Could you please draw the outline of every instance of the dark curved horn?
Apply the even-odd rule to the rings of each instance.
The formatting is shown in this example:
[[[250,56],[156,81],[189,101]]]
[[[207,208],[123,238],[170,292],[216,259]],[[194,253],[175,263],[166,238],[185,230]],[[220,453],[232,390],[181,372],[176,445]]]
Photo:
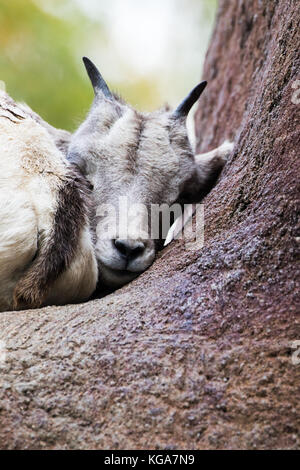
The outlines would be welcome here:
[[[97,68],[93,63],[91,60],[86,57],[82,58],[89,77],[91,81],[95,94],[96,96],[101,91],[104,95],[106,97],[110,99],[114,99],[114,98],[109,89],[105,81]]]
[[[179,118],[186,117],[194,104],[199,98],[204,90],[207,84],[207,81],[203,81],[195,87],[176,109],[173,114],[175,118]]]

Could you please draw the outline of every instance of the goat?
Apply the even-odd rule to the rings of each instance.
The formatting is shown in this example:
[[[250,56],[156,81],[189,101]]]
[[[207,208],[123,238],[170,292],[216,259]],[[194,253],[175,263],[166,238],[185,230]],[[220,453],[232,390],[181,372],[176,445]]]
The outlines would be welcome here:
[[[233,148],[233,144],[227,141],[219,148],[206,154],[194,156],[187,134],[186,118],[191,108],[201,95],[206,86],[206,81],[198,84],[174,111],[164,109],[150,113],[138,112],[112,93],[97,68],[88,58],[84,57],[83,60],[94,90],[95,96],[91,109],[86,119],[70,139],[67,158],[78,167],[91,185],[94,210],[92,218],[96,235],[95,251],[99,268],[101,284],[114,287],[119,287],[128,282],[145,270],[153,262],[156,253],[161,245],[158,240],[151,239],[149,232],[149,221],[143,211],[133,210],[123,225],[119,205],[120,199],[126,198],[129,208],[138,205],[145,207],[149,215],[152,204],[172,206],[175,202],[180,204],[198,202],[205,196],[215,182]],[[112,213],[120,219],[117,227],[109,223]],[[105,205],[111,207],[107,212],[100,209]],[[105,230],[108,224],[114,227],[109,231]]]
[[[44,305],[73,303],[87,300],[98,286],[117,288],[130,281],[149,267],[162,244],[149,236],[149,222],[145,214],[134,208],[125,228],[120,222],[107,231],[113,213],[121,219],[119,200],[125,198],[130,209],[138,203],[150,211],[153,204],[170,206],[175,203],[183,204],[200,201],[214,184],[233,147],[229,142],[203,156],[194,156],[188,137],[185,122],[192,105],[197,101],[206,86],[206,82],[199,83],[174,111],[164,109],[150,113],[138,112],[112,93],[95,65],[85,57],[84,63],[94,89],[95,96],[89,115],[73,135],[56,129],[46,123],[28,107],[17,104],[2,91],[0,99],[0,311],[36,307]],[[171,234],[170,240],[178,228],[178,222]]]

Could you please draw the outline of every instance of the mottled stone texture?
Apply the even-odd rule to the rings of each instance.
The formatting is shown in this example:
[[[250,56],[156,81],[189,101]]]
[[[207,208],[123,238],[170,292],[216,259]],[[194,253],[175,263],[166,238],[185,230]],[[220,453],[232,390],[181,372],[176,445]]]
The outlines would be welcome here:
[[[300,339],[299,322],[296,309],[299,290],[296,257],[299,235],[296,231],[296,214],[298,203],[297,178],[299,174],[299,105],[291,103],[299,68],[299,36],[300,4],[297,0],[222,0],[216,26],[206,61],[204,76],[210,81],[196,116],[199,150],[209,150],[229,137],[236,140],[235,150],[219,182],[205,201],[206,230],[204,248],[186,252],[183,242],[176,242],[162,252],[153,266],[133,283],[106,298],[79,305],[0,315],[0,338],[6,341],[6,359],[0,366],[0,448],[46,448],[49,449],[96,448],[125,449],[157,448],[162,449],[299,448],[299,365],[293,365],[291,343]]]

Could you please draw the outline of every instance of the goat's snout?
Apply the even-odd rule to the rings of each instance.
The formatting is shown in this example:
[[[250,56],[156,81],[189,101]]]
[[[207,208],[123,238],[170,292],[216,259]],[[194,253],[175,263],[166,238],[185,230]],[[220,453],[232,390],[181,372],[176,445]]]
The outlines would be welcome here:
[[[155,257],[155,245],[153,240],[139,237],[138,239],[130,238],[121,238],[98,240],[96,251],[101,273],[101,279],[106,285],[111,286],[119,287],[131,281],[139,274],[147,269],[151,264]]]
[[[114,240],[114,244],[119,254],[129,262],[134,260],[140,256],[144,254],[146,248],[146,244],[142,241],[127,239],[119,239],[119,238]]]

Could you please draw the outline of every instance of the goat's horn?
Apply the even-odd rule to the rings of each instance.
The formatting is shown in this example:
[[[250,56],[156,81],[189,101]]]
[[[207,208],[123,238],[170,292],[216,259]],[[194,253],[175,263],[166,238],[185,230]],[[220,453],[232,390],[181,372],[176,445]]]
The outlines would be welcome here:
[[[100,91],[104,94],[104,96],[110,99],[114,99],[114,98],[107,85],[101,74],[97,68],[93,63],[91,60],[86,57],[82,58],[89,77],[91,81],[96,97]]]
[[[195,87],[181,103],[176,109],[173,114],[175,118],[179,118],[186,117],[194,104],[199,98],[204,90],[207,84],[207,81],[203,81]]]

